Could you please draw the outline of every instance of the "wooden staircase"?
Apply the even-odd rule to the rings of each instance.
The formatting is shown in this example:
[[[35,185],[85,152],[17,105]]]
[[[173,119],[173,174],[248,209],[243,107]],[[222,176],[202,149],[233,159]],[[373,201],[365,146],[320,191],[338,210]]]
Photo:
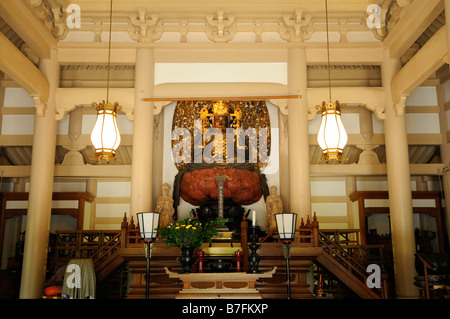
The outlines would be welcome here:
[[[363,299],[377,299],[384,298],[385,294],[385,290],[377,289],[378,288],[371,289],[366,285],[367,277],[367,273],[365,268],[345,251],[341,246],[337,244],[322,233],[319,232],[319,239],[322,249],[322,253],[315,259],[324,267],[350,288],[354,292]]]
[[[116,253],[117,248],[122,244],[120,239],[122,234],[119,232],[91,256],[93,260],[96,273],[96,280],[101,281],[104,279],[113,271],[118,267],[125,261],[120,255]]]

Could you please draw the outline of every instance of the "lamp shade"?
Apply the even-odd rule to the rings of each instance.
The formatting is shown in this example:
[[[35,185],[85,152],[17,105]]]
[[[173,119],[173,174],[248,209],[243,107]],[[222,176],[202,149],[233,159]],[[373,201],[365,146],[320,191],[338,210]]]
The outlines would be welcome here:
[[[339,161],[342,157],[343,151],[348,139],[348,137],[341,118],[341,106],[337,100],[335,104],[331,103],[327,104],[324,101],[321,108],[322,114],[321,122],[317,138],[318,143],[322,150],[324,158],[328,160],[335,159]]]
[[[103,102],[99,104],[93,103],[93,106],[96,106],[97,110],[97,119],[91,134],[91,141],[94,147],[97,158],[111,159],[115,159],[115,150],[120,146],[121,139],[117,123],[116,112],[121,108],[117,102],[113,105],[111,103],[107,103]]]
[[[159,227],[160,213],[152,212],[139,212],[141,213],[137,213],[137,217],[139,228],[140,234],[144,241],[152,241],[156,239],[158,231],[157,230]]]
[[[297,219],[297,214],[293,213],[280,213],[274,215],[275,217],[277,228],[278,234],[281,241],[292,241],[294,238],[296,229]]]

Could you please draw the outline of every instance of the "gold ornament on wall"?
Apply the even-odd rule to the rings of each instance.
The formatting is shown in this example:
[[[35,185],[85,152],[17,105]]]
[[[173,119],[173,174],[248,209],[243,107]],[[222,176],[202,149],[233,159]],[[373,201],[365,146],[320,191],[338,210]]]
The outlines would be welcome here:
[[[179,129],[185,129],[183,133],[190,133],[188,138],[184,135],[172,139],[172,150],[179,143],[183,141],[190,144],[184,146],[189,152],[180,151],[172,153],[175,164],[178,170],[184,169],[188,163],[193,162],[197,163],[199,162],[204,163],[204,158],[199,159],[196,155],[203,154],[204,149],[214,140],[205,135],[208,129],[215,129],[220,131],[224,135],[222,139],[222,151],[215,149],[214,152],[220,152],[224,163],[230,163],[230,158],[227,157],[227,144],[231,141],[224,136],[229,132],[255,133],[257,137],[264,135],[264,138],[253,139],[246,137],[245,145],[238,143],[236,136],[233,139],[233,154],[232,163],[238,163],[236,156],[238,149],[245,149],[246,154],[245,163],[254,163],[254,168],[260,170],[267,166],[267,162],[261,160],[260,150],[266,150],[268,156],[270,155],[271,135],[269,114],[265,101],[179,101],[174,112],[172,124],[172,133]],[[257,143],[256,148],[258,151],[256,162],[249,159],[247,154],[254,143]]]

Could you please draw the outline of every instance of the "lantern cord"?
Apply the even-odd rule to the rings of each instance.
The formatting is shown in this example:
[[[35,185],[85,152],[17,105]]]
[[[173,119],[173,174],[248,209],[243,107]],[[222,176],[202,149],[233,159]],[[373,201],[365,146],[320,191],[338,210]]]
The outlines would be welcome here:
[[[327,0],[325,0],[325,4],[326,22],[326,26],[327,44],[327,51],[328,69],[328,76],[329,90],[329,94],[330,104],[331,102],[331,75],[330,56],[329,35],[328,18],[328,5]]]
[[[111,46],[111,42],[112,24],[112,6],[113,0],[111,0],[110,3],[110,21],[109,34],[108,49],[108,53],[107,72],[107,91],[106,104],[108,104],[109,100],[109,91],[110,73],[110,64]]]

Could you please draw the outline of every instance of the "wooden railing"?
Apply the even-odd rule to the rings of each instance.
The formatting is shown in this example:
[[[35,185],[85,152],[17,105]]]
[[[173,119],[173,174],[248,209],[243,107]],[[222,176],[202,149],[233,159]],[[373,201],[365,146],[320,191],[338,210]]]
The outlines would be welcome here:
[[[319,224],[317,220],[316,214],[314,211],[312,222],[308,214],[307,219],[305,224],[302,217],[300,225],[298,231],[298,236],[294,237],[294,242],[301,246],[314,247],[319,247],[320,242],[319,241]]]
[[[86,258],[91,258],[96,252],[113,239],[118,240],[117,236],[121,231],[113,230],[108,231],[102,230],[84,230],[76,231],[67,230],[65,231],[56,231],[56,236],[54,245],[52,246],[54,250],[50,254],[51,257],[66,259],[73,258],[77,259]]]
[[[450,285],[448,282],[448,270],[443,277],[446,279],[440,279],[443,281],[437,282],[434,280],[430,280],[430,276],[429,271],[433,270],[431,273],[435,275],[438,274],[444,274],[441,272],[436,272],[436,270],[442,270],[447,268],[448,261],[444,259],[445,260],[432,260],[429,255],[422,253],[416,253],[415,255],[418,259],[423,265],[423,279],[418,276],[417,283],[424,281],[424,287],[420,283],[419,287],[421,294],[420,299],[450,299]],[[446,255],[443,253],[442,257]]]
[[[312,222],[308,214],[306,224],[302,217],[299,228],[297,230],[294,238],[294,242],[296,246],[307,247],[319,247],[319,224],[317,220],[316,214],[314,212]],[[264,238],[260,238],[258,242],[265,242],[269,237],[276,237],[276,235],[274,236],[275,230],[270,231]],[[241,238],[246,238],[246,230],[241,233]]]
[[[321,232],[319,232],[319,237],[320,243],[324,249],[325,252],[330,255],[342,265],[355,276],[362,280],[366,280],[366,272],[364,267],[357,262],[343,249],[337,244]]]
[[[142,239],[139,233],[139,229],[138,228],[134,223],[133,216],[131,216],[131,219],[129,223],[127,219],[126,213],[125,212],[121,226],[121,248],[123,248],[142,247],[143,245]]]
[[[119,232],[113,237],[99,249],[90,257],[94,262],[94,266],[96,267],[109,258],[113,256],[117,249],[121,244],[121,236],[122,234],[123,233]]]
[[[90,230],[76,231],[68,230],[56,232],[56,239],[52,256],[63,258],[92,258],[96,260],[103,260],[114,252],[118,248],[125,248],[142,247],[143,243],[138,229],[134,223],[132,216],[129,223],[125,214],[122,222],[120,231],[116,230]],[[306,224],[301,219],[301,224],[294,239],[294,243],[298,246],[311,247],[319,247],[319,229],[316,215],[314,214],[312,222],[308,216]],[[244,227],[241,231],[242,238],[247,238],[248,234]],[[258,241],[263,242],[264,238]]]
[[[57,258],[65,260],[70,259],[90,258],[101,261],[110,256],[115,252],[117,248],[138,246],[142,246],[141,238],[133,222],[129,223],[125,214],[120,230],[60,230],[56,231],[54,236],[50,245],[52,250],[48,255],[52,258]]]
[[[350,273],[361,282],[366,286],[367,276],[366,268],[362,265],[354,258],[350,255],[339,245],[337,243],[321,232],[319,232],[319,240],[320,244],[323,248],[324,253],[328,254],[330,256],[346,269]],[[371,290],[381,298],[386,298],[386,283],[382,281],[382,289],[375,288]]]

